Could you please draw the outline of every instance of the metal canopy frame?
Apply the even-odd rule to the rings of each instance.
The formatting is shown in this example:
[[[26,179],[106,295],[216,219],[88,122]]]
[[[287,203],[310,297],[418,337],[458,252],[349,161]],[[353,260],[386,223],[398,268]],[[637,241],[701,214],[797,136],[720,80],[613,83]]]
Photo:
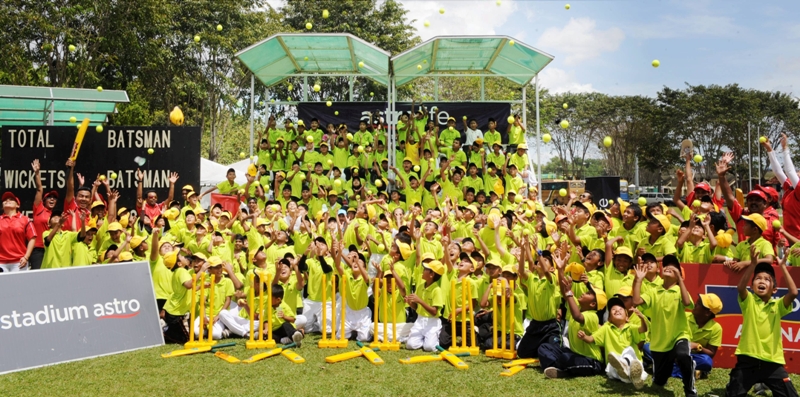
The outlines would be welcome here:
[[[114,90],[80,89],[70,88],[0,85],[0,126],[41,124],[59,126],[74,125],[69,120],[74,116],[78,121],[88,117],[91,124],[100,124],[106,121],[108,115],[116,112],[116,104],[121,103],[128,103],[129,99],[126,91]]]
[[[527,130],[527,85],[533,82],[535,89],[536,117],[536,159],[537,179],[541,182],[541,152],[538,73],[555,58],[549,54],[507,36],[436,36],[391,58],[387,52],[350,34],[316,34],[299,33],[295,34],[277,34],[241,50],[235,54],[251,72],[251,93],[254,93],[256,77],[268,88],[290,77],[303,77],[303,101],[308,99],[308,77],[350,77],[350,101],[353,101],[352,88],[354,78],[367,77],[387,87],[388,108],[386,113],[390,165],[395,163],[396,147],[394,136],[398,119],[396,108],[398,85],[404,85],[422,77],[434,77],[436,81],[434,97],[438,103],[438,77],[480,77],[480,100],[485,101],[485,77],[502,77],[522,87],[522,100],[502,102],[522,104],[522,120]],[[250,143],[250,157],[254,155],[254,96],[251,94]],[[276,101],[274,105],[298,104],[298,101]],[[325,57],[338,50],[333,59],[326,62]]]

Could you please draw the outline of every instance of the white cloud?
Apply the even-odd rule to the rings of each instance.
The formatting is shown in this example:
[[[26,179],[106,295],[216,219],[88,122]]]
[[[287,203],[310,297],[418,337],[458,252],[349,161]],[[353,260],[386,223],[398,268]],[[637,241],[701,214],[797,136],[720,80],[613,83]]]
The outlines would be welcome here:
[[[584,61],[599,57],[602,53],[616,51],[626,36],[621,29],[614,27],[604,30],[597,29],[595,20],[588,18],[569,19],[571,20],[562,29],[554,28],[549,28],[542,34],[537,43],[538,48],[548,48],[558,59],[560,54],[565,54],[565,64],[570,65],[578,64]]]
[[[568,72],[562,69],[556,68],[552,66],[547,66],[540,74],[540,79],[539,81],[542,87],[547,88],[550,92],[555,94],[567,92],[578,93],[592,92],[596,91],[593,87],[591,83],[581,84],[577,79],[574,72]]]
[[[495,1],[444,2],[400,0],[404,7],[408,11],[407,18],[411,20],[416,20],[412,24],[423,41],[427,40],[435,36],[450,35],[497,35],[496,30],[506,24],[511,16],[518,10],[515,1],[503,0],[499,7]],[[445,9],[445,14],[439,14],[440,7]],[[429,27],[424,26],[425,21],[431,22]]]
[[[691,37],[695,38],[711,36],[716,37],[730,37],[741,33],[744,28],[736,25],[731,17],[686,13],[679,15],[666,15],[661,17],[660,21],[646,25],[634,27],[635,37],[639,39],[663,39],[668,38]]]

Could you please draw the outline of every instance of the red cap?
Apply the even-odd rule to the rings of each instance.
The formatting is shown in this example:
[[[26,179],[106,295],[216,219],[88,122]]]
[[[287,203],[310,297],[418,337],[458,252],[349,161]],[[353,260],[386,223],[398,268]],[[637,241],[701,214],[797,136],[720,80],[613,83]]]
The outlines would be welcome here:
[[[766,194],[763,191],[759,190],[751,190],[747,195],[747,197],[753,196],[757,196],[761,198],[765,201],[768,201]]]
[[[695,190],[700,189],[707,191],[709,193],[713,192],[712,191],[711,188],[709,184],[704,182],[702,182],[695,185]]]
[[[43,198],[53,197],[57,199],[59,198],[59,195],[57,191],[53,190],[51,190],[51,191],[44,194]]]
[[[4,202],[7,200],[11,199],[17,202],[18,205],[20,205],[20,202],[18,198],[11,192],[5,192],[4,194],[3,192],[2,198],[0,201]]]
[[[768,201],[777,202],[779,199],[779,195],[776,189],[766,186],[756,185],[755,189],[758,190],[763,191],[771,199]]]

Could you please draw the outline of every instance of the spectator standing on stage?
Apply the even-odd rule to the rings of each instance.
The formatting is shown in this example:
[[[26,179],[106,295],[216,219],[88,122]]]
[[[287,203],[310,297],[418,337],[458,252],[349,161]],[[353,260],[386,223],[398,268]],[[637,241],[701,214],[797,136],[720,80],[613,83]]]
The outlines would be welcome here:
[[[90,218],[90,207],[92,203],[92,192],[90,187],[84,186],[84,177],[79,173],[77,174],[79,185],[76,191],[74,184],[74,176],[75,160],[68,159],[66,165],[69,169],[66,181],[66,189],[64,205],[64,212],[69,213],[65,221],[65,231],[73,231],[70,226],[78,222],[72,222],[72,217],[83,215],[86,219]]]
[[[5,192],[0,200],[2,201],[3,213],[0,217],[0,268],[4,272],[14,272],[28,270],[28,262],[34,248],[36,234],[33,226],[33,222],[26,216],[18,211],[20,204],[19,200],[12,192]]]
[[[156,220],[163,210],[167,209],[167,204],[171,202],[173,198],[175,184],[178,179],[178,174],[174,172],[170,174],[169,181],[170,183],[169,192],[166,200],[158,204],[158,194],[153,190],[148,190],[146,197],[143,197],[143,181],[144,173],[138,168],[136,172],[137,190],[137,210],[140,204],[144,214],[151,220],[151,228]]]
[[[29,259],[29,269],[34,270],[40,269],[43,259],[45,247],[42,236],[43,232],[49,228],[49,221],[59,197],[59,194],[54,190],[44,193],[40,170],[40,164],[38,159],[35,159],[32,164],[32,168],[35,174],[37,189],[33,205],[33,226],[36,233],[36,236],[34,249]]]

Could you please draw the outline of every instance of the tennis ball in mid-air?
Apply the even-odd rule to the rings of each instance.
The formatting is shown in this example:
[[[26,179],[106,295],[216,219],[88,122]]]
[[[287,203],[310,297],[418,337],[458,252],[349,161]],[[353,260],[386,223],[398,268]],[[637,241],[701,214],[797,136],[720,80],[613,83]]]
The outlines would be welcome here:
[[[75,116],[71,116],[69,120],[71,124],[72,123],[74,123],[78,120],[77,119]]]
[[[327,163],[329,166],[333,164],[333,161],[329,159],[328,158]]]
[[[510,40],[509,43],[510,46],[512,46],[516,43],[515,42],[514,40]]]
[[[564,129],[567,129],[569,126],[569,122],[567,120],[563,120],[560,122],[560,126]]]
[[[103,91],[103,87],[102,86],[98,86],[97,89],[98,92],[102,92]]]
[[[451,131],[455,130],[454,129],[454,127],[451,126],[447,128],[450,130]]]
[[[239,195],[244,195],[245,191],[244,189],[239,189],[238,192]]]
[[[562,198],[563,197],[567,196],[567,190],[562,188],[562,189],[559,190],[559,194]]]
[[[202,38],[198,35],[195,35],[193,38],[196,43],[199,43],[201,39]]]
[[[552,139],[551,135],[547,133],[546,133],[542,135],[542,139],[544,143],[549,143]]]
[[[563,109],[568,109],[568,105],[569,104],[565,103],[562,105]]]
[[[496,3],[497,6],[500,6],[502,4],[501,0],[497,0]]]
[[[440,14],[444,14],[445,13],[445,9],[444,8],[440,8],[439,12]]]
[[[149,148],[147,151],[150,155],[154,154],[154,150],[153,148]]]
[[[359,68],[363,68],[364,66],[364,62],[362,61],[361,60],[358,64]]]
[[[657,60],[653,60],[652,63],[651,63],[654,68],[656,68],[660,66],[660,61],[656,59]]]
[[[353,134],[349,133],[348,134],[347,132],[346,137],[348,141],[352,141],[353,139]]]
[[[418,70],[421,70],[422,69],[422,65],[420,64],[418,64],[417,67]]]
[[[603,141],[603,143],[605,147],[609,147],[611,146],[613,142],[611,137],[610,136],[606,136]]]
[[[695,158],[693,158],[696,163],[699,163],[703,161],[703,157],[700,155],[698,154],[693,157]]]
[[[327,107],[331,107],[332,105],[332,101],[327,101],[326,104]]]
[[[76,50],[76,46],[71,44],[68,47],[68,48],[70,52],[74,52]]]
[[[527,218],[528,218],[532,217],[534,213],[533,212],[532,210],[527,210],[524,212],[524,216]]]
[[[425,22],[424,20],[424,27],[428,27],[430,26],[430,22],[426,20]]]
[[[382,187],[383,184],[381,180],[380,181],[379,179],[375,181],[375,186],[378,187]]]
[[[305,26],[307,30],[311,30],[313,26],[312,23],[308,22]]]
[[[772,225],[774,229],[779,229],[781,227],[781,223],[780,221],[776,219],[777,220],[773,220]]]
[[[699,200],[695,200],[692,202],[692,206],[696,208],[699,208],[701,205],[701,201]]]
[[[515,203],[521,203],[522,201],[522,196],[518,195],[516,195],[515,198]]]
[[[364,147],[361,145],[360,144],[357,148],[357,150],[359,153],[363,153],[364,151]]]
[[[335,179],[333,183],[336,188],[337,186],[337,188],[341,186],[342,182],[340,179]]]
[[[315,84],[313,87],[313,89],[315,92],[319,92],[321,89],[321,88],[319,84]]]
[[[566,4],[565,7],[566,10],[569,10],[571,8],[570,4]]]
[[[336,111],[333,113],[338,116],[340,114],[338,113],[340,112]]]
[[[118,174],[114,172],[113,171],[110,175],[110,179],[115,180],[118,178]]]
[[[377,248],[378,248],[378,251],[384,251],[386,248],[384,244],[379,244]]]
[[[307,142],[309,142],[313,143],[314,141],[314,137],[310,135],[309,134],[306,138]]]
[[[420,166],[416,165],[413,168],[413,169],[415,172],[419,172],[420,170]]]
[[[374,92],[370,92],[370,95],[371,97],[374,96]]]
[[[330,15],[328,10],[326,9],[324,9],[322,13],[322,17],[326,19],[329,18]]]
[[[101,125],[99,125],[95,127],[96,131],[96,132],[101,133],[103,132],[103,126]]]
[[[239,155],[240,159],[244,159],[246,156],[247,155],[243,152],[240,152]]]
[[[100,175],[99,178],[100,181],[104,181],[106,178],[106,176],[104,175]]]
[[[767,140],[768,139],[764,136],[762,136],[759,138],[759,142],[761,143],[765,143]]]
[[[223,30],[223,26],[220,24],[219,23],[216,27],[217,31],[221,31]]]
[[[515,120],[514,116],[510,116],[507,118],[507,122],[510,124],[512,124],[516,121]]]
[[[644,206],[647,205],[647,200],[643,197],[639,197],[638,199],[638,203],[640,206]]]

